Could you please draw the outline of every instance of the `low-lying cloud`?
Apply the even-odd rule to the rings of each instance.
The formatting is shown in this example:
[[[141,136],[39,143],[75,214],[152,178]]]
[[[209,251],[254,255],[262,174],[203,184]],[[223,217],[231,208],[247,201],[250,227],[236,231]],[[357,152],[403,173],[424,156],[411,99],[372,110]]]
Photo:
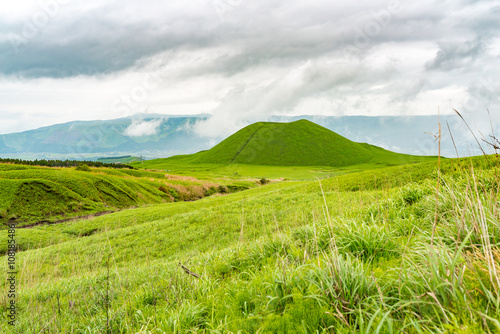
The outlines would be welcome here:
[[[131,125],[124,131],[124,135],[131,137],[139,137],[156,135],[159,127],[164,119],[156,119],[158,120],[145,121],[133,120]]]

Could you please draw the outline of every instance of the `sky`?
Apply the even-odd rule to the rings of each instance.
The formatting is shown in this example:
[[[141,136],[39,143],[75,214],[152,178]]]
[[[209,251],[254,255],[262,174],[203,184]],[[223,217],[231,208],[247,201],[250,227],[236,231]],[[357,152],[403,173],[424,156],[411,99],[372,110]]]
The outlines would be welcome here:
[[[407,1],[403,0],[189,0],[148,1],[114,0],[20,0],[0,2],[0,133],[11,133],[74,120],[110,119],[150,113],[161,114],[211,114],[206,122],[197,124],[196,132],[207,137],[231,133],[243,125],[275,115],[368,115],[426,115],[451,114],[455,108],[468,120],[485,126],[489,125],[488,109],[495,126],[500,123],[500,0]]]

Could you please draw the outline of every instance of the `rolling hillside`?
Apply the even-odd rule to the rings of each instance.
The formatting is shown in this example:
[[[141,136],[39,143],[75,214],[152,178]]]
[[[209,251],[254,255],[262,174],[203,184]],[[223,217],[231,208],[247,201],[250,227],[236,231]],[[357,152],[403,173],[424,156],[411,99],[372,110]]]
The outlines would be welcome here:
[[[216,193],[227,193],[245,189],[257,185],[252,181],[231,181],[214,179],[209,182],[160,173],[132,170],[118,170],[106,168],[87,168],[87,171],[80,171],[74,168],[59,168],[37,167],[21,165],[0,164],[0,224],[4,225],[8,222],[14,221],[19,226],[41,223],[48,223],[89,214],[96,214],[156,203],[168,203],[178,201],[192,201]]]
[[[18,252],[19,313],[16,324],[16,333],[401,333],[497,333],[499,328],[500,312],[499,302],[500,242],[498,202],[498,160],[492,156],[458,160],[446,160],[441,164],[440,193],[436,198],[437,163],[409,164],[311,182],[281,182],[226,196],[215,196],[198,201],[149,206],[90,219],[16,230],[20,246],[29,243],[31,249]],[[0,309],[5,317],[8,313],[8,301],[5,297],[0,303]],[[0,332],[9,333],[11,329],[5,320],[0,325]],[[0,286],[6,292],[10,283],[4,279]],[[4,233],[0,245],[8,245]]]

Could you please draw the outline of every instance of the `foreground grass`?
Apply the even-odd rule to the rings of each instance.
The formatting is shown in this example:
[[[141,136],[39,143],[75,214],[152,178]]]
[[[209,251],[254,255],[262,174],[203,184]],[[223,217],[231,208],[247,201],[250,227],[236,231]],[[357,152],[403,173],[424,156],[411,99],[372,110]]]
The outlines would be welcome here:
[[[278,183],[222,197],[211,197],[196,202],[159,205],[127,211],[93,219],[37,228],[37,232],[66,237],[53,245],[41,243],[34,249],[18,253],[19,278],[19,313],[15,333],[47,332],[52,333],[255,333],[357,332],[361,333],[496,332],[500,330],[500,233],[498,204],[499,170],[492,158],[468,160],[445,162],[439,190],[436,198],[435,164],[404,166],[346,175],[321,181]],[[179,262],[200,275],[200,279],[186,274],[179,266]],[[5,314],[8,301],[4,292],[0,304]],[[5,332],[12,330],[4,321],[0,328]]]

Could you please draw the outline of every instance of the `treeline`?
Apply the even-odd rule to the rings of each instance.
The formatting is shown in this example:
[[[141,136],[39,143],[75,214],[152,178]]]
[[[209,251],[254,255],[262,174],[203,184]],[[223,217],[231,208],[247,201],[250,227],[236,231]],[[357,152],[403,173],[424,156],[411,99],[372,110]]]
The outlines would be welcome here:
[[[106,163],[95,161],[90,161],[82,160],[84,161],[72,160],[37,160],[28,160],[5,158],[0,158],[0,163],[6,163],[22,165],[38,166],[53,167],[76,167],[80,165],[86,165],[90,167],[101,167],[133,169],[133,167],[129,165],[112,163]]]

